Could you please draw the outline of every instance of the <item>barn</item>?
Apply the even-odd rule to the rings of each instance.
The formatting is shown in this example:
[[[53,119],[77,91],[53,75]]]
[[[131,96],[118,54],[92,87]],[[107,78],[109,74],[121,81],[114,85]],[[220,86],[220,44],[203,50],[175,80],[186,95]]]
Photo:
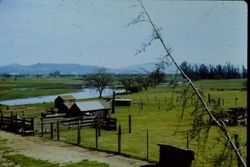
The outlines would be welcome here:
[[[74,104],[75,100],[75,98],[71,95],[62,95],[60,96],[59,96],[55,99],[54,104],[55,104],[55,108],[58,108],[58,112],[61,113],[66,113],[70,107]]]
[[[110,117],[111,107],[109,104],[103,101],[87,101],[85,102],[76,102],[71,106],[66,114],[67,117],[74,117],[87,115],[88,116],[98,116],[102,119],[106,119]]]

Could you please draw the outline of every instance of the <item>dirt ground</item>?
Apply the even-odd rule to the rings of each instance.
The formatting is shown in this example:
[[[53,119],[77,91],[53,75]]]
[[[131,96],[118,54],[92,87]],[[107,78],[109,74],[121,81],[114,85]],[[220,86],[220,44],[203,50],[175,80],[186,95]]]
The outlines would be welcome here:
[[[86,149],[71,145],[63,142],[53,141],[37,137],[30,136],[26,137],[22,137],[22,136],[6,132],[0,130],[0,139],[8,141],[4,145],[4,147],[8,147],[12,150],[11,154],[22,154],[26,156],[34,158],[43,160],[47,160],[54,163],[64,164],[65,163],[78,162],[86,159],[92,161],[96,161],[105,163],[110,165],[110,167],[135,167],[144,166],[148,165],[148,162],[143,161],[135,159],[125,157],[118,155]],[[0,156],[1,158],[1,151]]]

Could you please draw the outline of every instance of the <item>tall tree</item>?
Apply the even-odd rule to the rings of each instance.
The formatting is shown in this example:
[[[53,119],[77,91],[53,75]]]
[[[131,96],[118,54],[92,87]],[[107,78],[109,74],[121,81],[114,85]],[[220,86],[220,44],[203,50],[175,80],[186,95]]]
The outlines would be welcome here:
[[[247,78],[247,74],[248,72],[246,68],[245,69],[244,65],[242,65],[242,78]]]
[[[158,66],[154,71],[150,73],[149,78],[149,82],[150,80],[153,85],[158,85],[162,82],[163,82],[165,77],[165,73],[162,71],[161,70]]]
[[[111,77],[107,72],[106,74],[106,70],[105,68],[101,68],[101,70],[100,68],[96,74],[92,74],[86,77],[86,79],[85,86],[92,87],[92,88],[96,88],[99,93],[99,98],[102,98],[102,93],[105,88],[107,88],[111,82]]]
[[[206,65],[202,64],[199,66],[199,71],[198,72],[201,80],[202,79],[208,79],[209,73],[209,71]]]

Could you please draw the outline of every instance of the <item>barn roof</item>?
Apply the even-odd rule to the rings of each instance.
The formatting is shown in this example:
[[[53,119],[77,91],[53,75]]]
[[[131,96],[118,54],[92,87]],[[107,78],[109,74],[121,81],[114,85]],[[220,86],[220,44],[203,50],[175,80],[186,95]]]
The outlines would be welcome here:
[[[63,103],[68,109],[75,103],[69,102],[65,103]]]
[[[61,97],[63,100],[74,99],[75,99],[75,97],[71,95],[61,95],[57,97]]]
[[[98,110],[111,109],[111,108],[108,103],[107,103],[103,101],[87,101],[85,102],[76,102],[75,105],[77,105],[78,108],[82,111],[91,111]]]

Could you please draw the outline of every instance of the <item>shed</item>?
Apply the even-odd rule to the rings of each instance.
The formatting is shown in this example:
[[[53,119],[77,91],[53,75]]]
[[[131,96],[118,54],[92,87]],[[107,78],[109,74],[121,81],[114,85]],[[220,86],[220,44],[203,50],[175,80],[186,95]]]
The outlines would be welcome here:
[[[75,100],[75,98],[71,95],[60,95],[62,96],[58,96],[55,100],[54,102],[55,104],[55,108],[58,108],[58,112],[60,113],[64,113],[67,112],[70,107],[74,104]]]
[[[100,118],[105,119],[110,117],[111,106],[107,103],[103,101],[87,101],[85,102],[76,102],[71,106],[66,114],[66,116],[71,117],[82,116],[86,115],[99,116]]]
[[[192,163],[192,160],[194,160],[194,152],[190,150],[186,149],[184,149],[176,147],[170,145],[162,144],[158,144],[159,148],[160,146],[160,151],[159,162],[158,166],[163,167],[167,166],[174,167],[191,167]]]
[[[115,99],[115,106],[131,106],[131,99]]]

